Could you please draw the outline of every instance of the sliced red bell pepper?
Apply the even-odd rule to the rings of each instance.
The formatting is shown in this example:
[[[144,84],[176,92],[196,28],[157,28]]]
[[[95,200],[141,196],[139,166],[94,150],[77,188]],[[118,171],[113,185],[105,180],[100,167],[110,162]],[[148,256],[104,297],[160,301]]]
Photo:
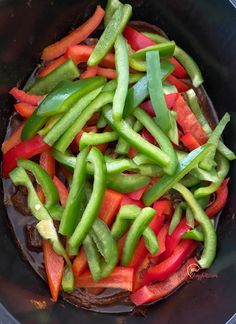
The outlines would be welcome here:
[[[78,64],[87,62],[92,52],[93,52],[94,46],[84,45],[75,45],[77,46],[70,47],[67,51],[66,56],[74,61],[75,64]],[[113,53],[108,53],[101,62],[100,65],[104,67],[110,68],[114,68],[115,66],[115,57]]]
[[[127,195],[124,194],[122,199],[121,202],[121,206],[126,205],[136,205],[141,208],[144,208],[144,205],[142,201],[132,199]]]
[[[141,136],[145,139],[150,143],[154,145],[155,145],[157,144],[155,138],[147,131],[148,130],[144,128],[141,132]]]
[[[38,76],[40,77],[44,77],[54,70],[62,64],[67,60],[67,57],[63,55],[63,56],[60,57],[52,61],[45,67],[39,72]]]
[[[162,281],[167,279],[181,266],[182,262],[192,254],[196,248],[198,244],[198,242],[191,240],[182,240],[182,242],[178,244],[178,245],[171,256],[160,263],[148,269],[144,276],[143,281],[143,285],[146,285],[156,281]]]
[[[187,71],[185,69],[179,62],[175,57],[173,57],[169,59],[170,63],[172,63],[175,67],[175,71],[174,69],[173,74],[179,78],[185,78],[187,75]]]
[[[157,200],[153,205],[153,207],[157,212],[158,215],[163,215],[168,219],[170,219],[173,214],[174,210],[173,205],[171,201],[166,199],[160,199],[162,200]]]
[[[174,273],[166,280],[149,286],[145,286],[136,291],[130,295],[130,298],[135,305],[140,305],[154,301],[156,301],[165,297],[175,290],[178,287],[185,282],[190,279],[189,273],[189,269],[191,266],[196,264],[196,260],[193,258],[189,258],[191,259],[188,259],[184,265],[183,265]]]
[[[52,179],[55,175],[55,160],[52,155],[51,152],[51,150],[46,150],[40,154],[40,165],[51,177]]]
[[[167,81],[173,85],[176,86],[177,90],[180,92],[186,92],[189,88],[189,86],[182,81],[171,74],[168,77],[167,75],[166,81]]]
[[[149,255],[149,259],[155,260],[153,259],[155,259],[159,256],[166,251],[166,238],[168,233],[169,225],[170,224],[165,224],[160,230],[157,236],[159,245],[159,251],[155,254],[157,255],[153,256]]]
[[[147,185],[135,191],[127,194],[131,199],[136,200],[140,200],[143,194],[149,187],[149,185]]]
[[[98,288],[117,288],[132,291],[133,283],[133,277],[134,271],[133,269],[129,267],[125,267],[117,266],[111,274],[107,277],[99,280],[100,281],[94,282],[94,281],[90,272],[91,271],[86,271],[77,279],[76,283],[76,287],[83,288],[91,287]]]
[[[66,187],[60,179],[55,176],[53,177],[53,181],[57,188],[59,196],[60,202],[62,206],[63,207],[65,208],[68,197],[69,194],[67,189]]]
[[[55,251],[53,249],[50,242],[46,240],[43,240],[43,254],[46,273],[51,294],[53,301],[55,302],[57,301],[60,288],[64,269],[64,260],[62,256],[57,255]]]
[[[177,122],[181,127],[184,133],[189,133],[194,136],[201,146],[207,142],[208,138],[207,134],[206,134],[201,125],[197,119],[182,96],[179,96],[176,101],[173,107],[173,110],[177,112]]]
[[[120,207],[123,196],[122,194],[110,189],[106,189],[104,196],[103,201],[100,208],[99,217],[109,226],[111,225]]]
[[[106,77],[108,79],[116,79],[117,75],[116,77],[116,71],[113,69],[107,68],[103,68],[99,66],[97,68],[97,75],[100,76]]]
[[[87,125],[88,126],[96,126],[96,124],[100,116],[100,112],[95,112],[92,117],[88,120]],[[109,130],[108,129],[108,127],[105,128],[106,130],[107,131],[111,131],[111,128],[109,128]]]
[[[25,118],[29,118],[33,113],[37,107],[32,105],[28,103],[20,102],[21,103],[14,104],[14,107],[17,112],[23,117]]]
[[[94,77],[97,75],[97,70],[98,66],[90,66],[92,67],[87,67],[86,71],[85,71],[80,75],[80,79],[82,79]]]
[[[78,254],[75,258],[73,262],[72,266],[75,282],[75,286],[77,286],[77,280],[86,269],[87,267],[87,260],[85,252],[82,246]]]
[[[199,142],[197,140],[192,134],[188,133],[186,133],[186,134],[180,137],[180,140],[189,151],[191,151],[195,149],[200,146]]]
[[[165,95],[164,96],[166,103],[166,104],[169,109],[172,108],[176,100],[179,95],[178,93],[173,93]],[[155,117],[156,115],[153,108],[152,104],[150,100],[144,102],[139,106],[148,113],[151,117]]]
[[[190,226],[186,224],[186,219],[182,219],[178,226],[176,227],[174,231],[171,235],[167,235],[165,245],[166,245],[166,249],[164,253],[160,256],[160,259],[163,260],[171,256],[177,246],[181,240],[182,239],[182,235],[187,232],[190,228]]]
[[[214,202],[208,207],[207,207],[205,211],[208,216],[209,217],[211,218],[217,215],[225,205],[227,200],[228,194],[228,186],[229,178],[228,178],[224,180],[221,185],[216,192],[216,197]]]
[[[3,154],[5,154],[12,148],[21,142],[21,136],[22,130],[24,127],[24,123],[22,123],[10,136],[10,137],[5,140],[2,144],[1,151],[2,149]]]
[[[103,18],[105,13],[101,6],[97,6],[96,10],[92,16],[85,22],[80,26],[73,31],[71,33],[55,43],[50,45],[44,49],[41,58],[44,60],[51,60],[58,57],[66,52],[67,48],[68,48],[77,44],[83,41],[84,40],[98,27],[101,22]]]
[[[126,239],[126,235],[123,235],[117,242],[118,254],[118,258],[117,262],[118,264],[121,258],[124,245]]]
[[[131,158],[131,159],[139,153],[138,150],[136,150],[132,145],[129,150],[128,157]]]
[[[14,98],[20,102],[26,103],[35,106],[37,106],[42,99],[43,97],[38,95],[34,95],[27,93],[22,90],[18,89],[19,88],[13,87],[9,92]]]
[[[3,156],[2,172],[2,176],[5,178],[7,177],[9,172],[15,168],[17,164],[17,159],[22,158],[29,159],[36,155],[41,153],[48,149],[49,149],[49,145],[44,142],[42,137],[39,135],[37,135],[32,138],[24,142],[21,142],[12,148],[5,154]]]

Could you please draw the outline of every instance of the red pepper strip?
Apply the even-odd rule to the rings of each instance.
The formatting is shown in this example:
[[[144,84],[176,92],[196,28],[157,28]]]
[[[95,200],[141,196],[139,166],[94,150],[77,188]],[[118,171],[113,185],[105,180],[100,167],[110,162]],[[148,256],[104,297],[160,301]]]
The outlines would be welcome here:
[[[99,288],[117,288],[132,291],[133,283],[133,277],[134,271],[132,268],[126,267],[117,266],[111,274],[107,277],[99,280],[100,281],[94,282],[94,281],[90,272],[88,271],[84,272],[77,280],[76,283],[76,287],[79,288],[85,288],[90,287]]]
[[[84,247],[82,247],[79,252],[75,259],[74,260],[72,266],[75,282],[75,286],[77,286],[77,280],[84,271],[86,270],[87,266],[87,260],[85,252],[83,248]]]
[[[138,201],[140,200],[143,194],[149,187],[149,185],[147,185],[135,191],[127,194],[130,198]]]
[[[50,176],[52,179],[55,175],[55,160],[52,155],[50,150],[46,150],[40,154],[40,165]]]
[[[14,104],[14,107],[17,112],[23,117],[25,118],[29,118],[33,113],[37,107],[32,105],[28,103],[20,102],[21,103]]]
[[[87,38],[99,25],[101,22],[103,18],[105,13],[101,6],[97,6],[96,10],[92,16],[84,23],[73,31],[68,35],[63,38],[59,41],[55,43],[50,45],[44,49],[41,58],[44,60],[51,60],[58,57],[66,52],[67,48],[68,48],[77,44],[81,42]]]
[[[22,123],[17,129],[17,130],[12,133],[9,138],[6,139],[2,144],[1,151],[2,149],[3,154],[5,154],[12,148],[21,142],[21,136],[22,130],[24,127],[24,123]]]
[[[189,133],[194,136],[201,146],[207,142],[208,138],[207,134],[206,134],[201,125],[197,119],[182,96],[180,95],[177,99],[173,107],[173,110],[177,112],[177,122],[181,127],[184,133]]]
[[[182,219],[178,226],[176,227],[174,231],[171,235],[167,235],[165,245],[166,243],[166,249],[164,253],[160,256],[161,261],[171,256],[177,246],[181,240],[182,239],[182,235],[187,232],[190,228],[190,226],[186,224],[186,219]]]
[[[166,78],[166,82],[167,81],[173,85],[176,86],[177,90],[180,92],[186,92],[189,88],[189,86],[183,82],[182,81],[171,74]]]
[[[166,104],[169,109],[172,108],[176,100],[179,95],[178,93],[174,93],[165,95],[164,96],[166,103]],[[139,106],[148,113],[151,117],[155,117],[156,115],[153,108],[152,104],[150,100],[144,102]]]
[[[39,78],[40,77],[43,77],[47,75],[58,67],[62,64],[67,60],[67,57],[63,55],[63,56],[60,57],[52,61],[38,73]]]
[[[7,177],[9,172],[15,168],[17,164],[17,159],[22,158],[29,159],[36,155],[41,153],[46,150],[50,147],[44,142],[42,137],[39,135],[37,135],[32,138],[24,142],[21,142],[12,148],[5,154],[3,156],[2,172],[3,178]]]
[[[138,150],[136,150],[132,145],[129,150],[128,157],[131,158],[131,159],[139,153]]]
[[[100,112],[95,112],[89,120],[88,119],[87,126],[96,126],[96,124],[100,116]],[[106,129],[105,127],[106,131],[111,131],[111,128],[108,129],[110,130],[108,130],[107,126]]]
[[[132,199],[127,195],[123,195],[123,197],[121,201],[121,206],[126,205],[136,205],[141,208],[144,208],[144,205],[142,201]]]
[[[70,47],[67,51],[66,55],[67,57],[72,59],[75,64],[78,64],[87,62],[92,52],[93,52],[94,46],[82,45],[75,45],[77,46]],[[115,57],[113,53],[108,53],[101,62],[100,65],[104,67],[110,68],[114,68],[115,66]]]
[[[181,137],[180,136],[180,140],[189,151],[191,151],[199,147],[200,145],[199,143],[193,135],[189,133],[187,133]]]
[[[123,235],[117,242],[118,254],[118,258],[117,262],[118,264],[121,258],[124,245],[126,239],[126,235]]]
[[[148,129],[143,129],[141,133],[141,136],[149,142],[154,145],[155,145],[157,144],[155,138],[146,130]]]
[[[87,126],[83,128],[76,136],[73,141],[71,145],[71,148],[73,152],[78,152],[79,150],[79,143],[82,136],[84,132],[97,132],[97,127],[95,126],[91,126],[87,127]]]
[[[153,260],[157,258],[159,256],[166,251],[166,238],[168,233],[169,225],[170,224],[165,224],[160,230],[157,236],[159,245],[159,251],[155,254],[157,255],[153,256],[149,255],[149,259]]]
[[[154,45],[156,45],[156,43],[146,36],[132,28],[132,27],[127,26],[129,27],[126,27],[123,33],[124,37],[125,37],[132,48],[136,51]],[[178,62],[174,57],[170,59],[170,64],[171,62],[174,66],[175,64],[175,69],[173,72],[175,75],[181,78],[184,78],[187,74],[186,70],[185,70],[179,62]]]
[[[117,75],[116,77],[116,71],[113,69],[107,68],[103,68],[98,66],[97,71],[97,75],[99,76],[103,76],[107,78],[108,79],[116,79]]]
[[[62,256],[57,255],[55,251],[53,249],[50,242],[46,240],[43,240],[43,254],[46,273],[51,294],[53,301],[55,302],[57,301],[60,288],[64,269],[64,261]]]
[[[228,195],[228,186],[229,178],[228,178],[224,180],[221,185],[216,192],[216,197],[214,202],[208,207],[207,207],[205,211],[208,216],[209,217],[211,218],[215,216],[219,213],[226,203]]]
[[[68,191],[66,187],[62,181],[58,178],[55,175],[53,178],[53,181],[57,188],[59,196],[60,202],[62,206],[63,207],[65,208],[68,197]]]
[[[86,71],[84,72],[80,75],[80,79],[84,79],[94,77],[97,75],[97,66],[90,66],[92,67],[87,67]]]
[[[163,215],[168,219],[170,219],[172,217],[174,210],[173,206],[170,200],[164,199],[160,200],[158,200],[153,204],[153,208],[157,211],[158,215]]]
[[[167,280],[149,286],[145,286],[143,287],[131,294],[130,298],[135,305],[140,305],[154,301],[156,301],[165,297],[175,290],[178,287],[185,282],[190,278],[191,273],[189,272],[191,267],[192,269],[194,264],[196,264],[196,260],[193,258],[191,258],[187,260],[187,261],[183,266],[174,273]]]
[[[122,194],[110,189],[106,189],[104,196],[103,201],[100,208],[99,217],[109,226],[111,225],[120,207],[123,196]]]
[[[43,97],[41,96],[29,94],[15,87],[8,92],[14,97],[14,98],[20,102],[26,103],[35,106],[37,106],[40,101],[41,101]]]
[[[198,242],[191,240],[183,240],[176,248],[172,255],[168,258],[162,262],[148,269],[144,276],[143,281],[143,285],[149,284],[155,281],[162,281],[167,279],[181,266],[182,262],[192,254],[198,245]]]

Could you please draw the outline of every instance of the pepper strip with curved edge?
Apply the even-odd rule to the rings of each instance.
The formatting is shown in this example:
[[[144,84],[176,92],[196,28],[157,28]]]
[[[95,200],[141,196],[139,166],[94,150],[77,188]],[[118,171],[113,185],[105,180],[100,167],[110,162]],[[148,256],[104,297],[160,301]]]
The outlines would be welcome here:
[[[98,281],[101,277],[100,257],[100,255],[94,242],[89,232],[85,238],[83,242],[83,245],[86,256],[88,263],[90,271],[94,281]]]
[[[113,109],[113,116],[114,120],[119,121],[122,119],[126,98],[128,90],[129,78],[129,71],[128,52],[127,45],[125,40],[122,35],[118,35],[117,39],[116,39],[114,47],[115,49],[115,62],[117,74],[117,86],[114,97],[112,111]]]
[[[18,159],[17,164],[20,167],[32,173],[35,178],[37,182],[41,187],[44,194],[46,200],[45,203],[46,208],[49,208],[58,204],[59,202],[59,197],[57,189],[54,183],[48,173],[41,167],[36,163],[30,160],[24,159]]]
[[[72,125],[70,126],[56,143],[54,147],[58,150],[62,152],[66,152],[65,151],[72,142],[75,137],[78,133],[86,124],[88,120],[92,117],[95,112],[99,111],[103,107],[108,104],[112,103],[114,95],[114,93],[112,92],[102,92],[84,109],[76,120],[74,120]]]
[[[38,95],[44,95],[49,93],[53,88],[57,86],[58,83],[64,80],[72,80],[78,78],[80,74],[80,71],[71,59],[69,59],[47,75],[47,76],[39,78],[38,77],[30,87],[26,89],[28,93],[32,93]]]
[[[59,120],[62,116],[60,113],[59,115],[53,116],[48,119],[44,127],[37,132],[40,135],[45,136]]]
[[[183,204],[181,203],[179,203],[175,209],[174,213],[171,220],[168,232],[169,236],[170,235],[174,232],[175,229],[179,224],[180,223],[183,210]]]
[[[216,197],[215,199],[210,206],[207,207],[205,211],[209,218],[211,218],[215,216],[219,213],[226,203],[228,195],[228,186],[229,178],[223,181],[221,185],[217,190],[216,193]]]
[[[147,176],[136,174],[127,174],[117,173],[119,174],[109,175],[107,179],[107,187],[119,192],[123,193],[127,193],[132,192],[139,189],[143,187],[151,182],[151,179]]]
[[[36,192],[30,179],[25,170],[21,167],[17,167],[10,173],[10,177],[13,183],[17,186],[21,185],[26,187],[28,192],[28,206],[31,212],[39,221],[37,227],[39,231],[41,236],[45,239],[50,239],[52,244],[53,248],[57,254],[62,256],[66,261],[68,265],[70,265],[70,261],[65,251],[63,246],[59,240],[57,233],[52,220],[47,210],[41,202]]]
[[[76,161],[75,168],[67,202],[61,220],[59,229],[59,233],[67,236],[71,236],[80,220],[81,215],[79,212],[81,203],[82,195],[82,191],[84,191],[84,187],[86,176],[86,162],[89,151],[88,148],[86,148],[78,154]]]
[[[140,59],[145,59],[146,54],[149,52],[154,51],[158,51],[159,54],[161,58],[168,58],[172,57],[175,49],[175,42],[173,41],[170,41],[160,44],[149,46],[139,50],[130,55],[131,58]]]
[[[210,267],[215,257],[216,251],[217,240],[216,233],[214,227],[212,223],[201,207],[196,200],[191,192],[187,188],[182,185],[178,183],[173,186],[173,188],[180,193],[188,204],[192,211],[194,215],[195,220],[200,224],[203,232],[204,238],[204,248],[202,254],[200,258],[197,262],[202,268],[206,268]]]
[[[209,136],[212,132],[212,130],[199,105],[197,96],[196,95],[193,89],[189,89],[186,93],[187,99],[190,107],[193,112],[197,118],[202,127],[207,134]],[[219,141],[218,144],[217,149],[223,156],[229,160],[234,160],[236,157],[235,155],[223,142]]]
[[[105,83],[106,79],[103,77],[98,76],[96,77],[74,81],[75,82],[69,81],[63,81],[58,84],[45,98],[40,104],[37,109],[37,116],[50,116],[62,113],[66,111],[80,99],[87,94],[101,86]]]
[[[152,159],[154,162],[162,167],[166,167],[170,162],[170,158],[167,154],[157,147],[151,144],[147,141],[144,139],[137,133],[123,120],[119,122],[115,122],[112,117],[112,110],[107,107],[103,109],[103,114],[110,125],[115,131],[129,143],[139,151],[143,153]]]
[[[223,182],[229,171],[229,166],[230,168],[229,162],[224,156],[218,153],[217,154],[216,158],[217,164],[217,170],[218,178],[219,178],[216,182],[212,183],[208,186],[207,187],[203,187],[196,189],[194,193],[194,197],[198,199],[203,197],[208,196],[215,192],[220,186],[222,182]]]
[[[106,168],[104,159],[102,154],[97,148],[93,147],[90,152],[88,156],[88,161],[94,164],[94,181],[92,194],[79,223],[76,228],[69,240],[68,243],[71,248],[78,248],[82,243],[92,226],[94,221],[99,213],[99,208],[102,202],[105,190],[106,176]]]
[[[143,209],[142,210],[131,226],[126,238],[122,254],[121,263],[121,264],[127,266],[130,261],[132,257],[134,251],[139,239],[144,231],[147,227],[153,218],[155,216],[156,212],[153,208],[147,207]]]
[[[182,235],[182,238],[185,239],[191,239],[197,241],[204,241],[204,237],[202,232],[198,229],[196,228],[194,229],[193,229],[189,231],[188,231]]]
[[[152,204],[155,200],[159,199],[162,195],[172,188],[174,184],[178,182],[196,166],[202,160],[209,148],[209,144],[206,144],[196,149],[190,153],[181,161],[177,167],[175,174],[172,176],[168,175],[164,175],[155,185],[145,192],[142,198],[143,202],[148,206]]]
[[[175,151],[172,145],[167,136],[163,132],[148,115],[145,111],[139,108],[136,108],[133,114],[144,126],[151,134],[153,136],[160,146],[163,152],[165,152],[169,158],[169,163],[167,166],[163,167],[163,170],[167,173],[171,175],[174,173],[177,167],[178,163],[178,159]]]
[[[116,10],[122,3],[118,0],[108,0],[107,3],[105,10],[104,24],[105,26],[106,27],[112,18],[113,15]]]
[[[90,57],[87,63],[89,67],[90,66],[93,66],[98,64],[102,61],[103,57],[107,54],[112,47],[118,35],[123,31],[129,20],[131,16],[132,12],[132,8],[130,5],[126,4],[125,5],[121,5],[117,8],[112,17],[110,21],[103,32]]]
[[[183,65],[191,79],[194,86],[195,87],[197,87],[203,83],[203,78],[200,70],[198,66],[191,56],[190,56],[182,49],[176,45],[174,51],[174,55],[182,65]],[[162,43],[169,42],[169,40],[160,35],[152,33],[146,32],[142,33],[153,41],[158,43]]]
[[[215,129],[212,132],[209,138],[208,143],[209,144],[211,144],[211,148],[206,155],[202,161],[200,162],[199,167],[207,171],[210,171],[214,166],[215,161],[214,160],[215,155],[217,147],[220,137],[222,134],[224,130],[224,129],[230,120],[230,115],[227,113],[226,113],[217,125]]]
[[[62,116],[59,120],[51,129],[44,138],[44,141],[50,145],[54,145],[57,140],[69,129],[74,122],[91,103],[98,96],[102,89],[102,87],[100,87],[95,90],[92,91],[88,94],[82,98],[66,113]]]
[[[129,153],[129,150],[130,146],[128,142],[127,144],[127,140],[126,142],[122,137],[120,137],[117,143],[115,150],[116,153],[119,154],[124,155]],[[133,128],[135,122],[135,118],[132,115],[125,118],[125,122]]]
[[[110,132],[96,133],[92,133],[94,132],[88,133],[84,132],[81,138],[79,143],[80,149],[81,150],[86,147],[90,145],[95,145],[113,142],[117,140],[118,138],[118,136],[116,132]]]

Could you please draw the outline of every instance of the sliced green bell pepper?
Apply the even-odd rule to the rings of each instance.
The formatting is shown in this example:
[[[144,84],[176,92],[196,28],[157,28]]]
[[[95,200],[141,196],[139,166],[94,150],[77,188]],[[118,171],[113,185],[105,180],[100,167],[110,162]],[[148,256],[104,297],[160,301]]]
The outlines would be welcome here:
[[[126,174],[118,173],[120,174],[116,174],[108,176],[107,181],[107,187],[119,192],[123,193],[127,193],[132,192],[139,189],[143,187],[151,182],[151,179],[147,176],[145,176],[137,174]]]

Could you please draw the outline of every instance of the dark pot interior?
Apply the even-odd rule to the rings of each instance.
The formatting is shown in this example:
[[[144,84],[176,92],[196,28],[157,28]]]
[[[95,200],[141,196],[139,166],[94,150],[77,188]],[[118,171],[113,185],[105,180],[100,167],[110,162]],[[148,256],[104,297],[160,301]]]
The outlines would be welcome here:
[[[207,274],[200,276],[196,276],[195,280],[181,288],[169,298],[154,305],[145,310],[145,317],[133,314],[121,315],[98,314],[76,308],[66,303],[59,302],[54,306],[50,300],[47,285],[35,274],[20,254],[9,226],[1,197],[0,240],[1,251],[0,274],[0,300],[3,307],[0,307],[0,323],[13,323],[14,321],[10,314],[19,321],[25,323],[73,323],[78,320],[82,323],[94,323],[99,320],[105,323],[198,323],[202,321],[206,323],[225,323],[236,311],[236,223],[234,218],[235,206],[234,198],[236,191],[236,169],[235,162],[231,169],[230,193],[228,202],[222,214],[218,230],[218,255],[216,261]],[[204,76],[206,89],[220,117],[226,111],[230,112],[232,120],[225,133],[226,144],[236,151],[236,109],[234,105],[236,101],[235,83],[236,79],[236,10],[230,2],[226,0],[217,1],[209,0],[184,0],[180,1],[170,0],[161,1],[135,0],[131,1],[134,10],[133,19],[146,21],[159,26],[182,47],[188,51],[196,60],[199,64]],[[7,94],[8,89],[18,83],[22,85],[39,61],[40,52],[46,45],[67,33],[71,26],[76,26],[89,16],[95,7],[97,1],[53,0],[49,1],[37,0],[3,0],[0,4],[0,68],[1,126],[0,131],[1,143],[4,137],[8,120],[12,110],[12,101]]]

